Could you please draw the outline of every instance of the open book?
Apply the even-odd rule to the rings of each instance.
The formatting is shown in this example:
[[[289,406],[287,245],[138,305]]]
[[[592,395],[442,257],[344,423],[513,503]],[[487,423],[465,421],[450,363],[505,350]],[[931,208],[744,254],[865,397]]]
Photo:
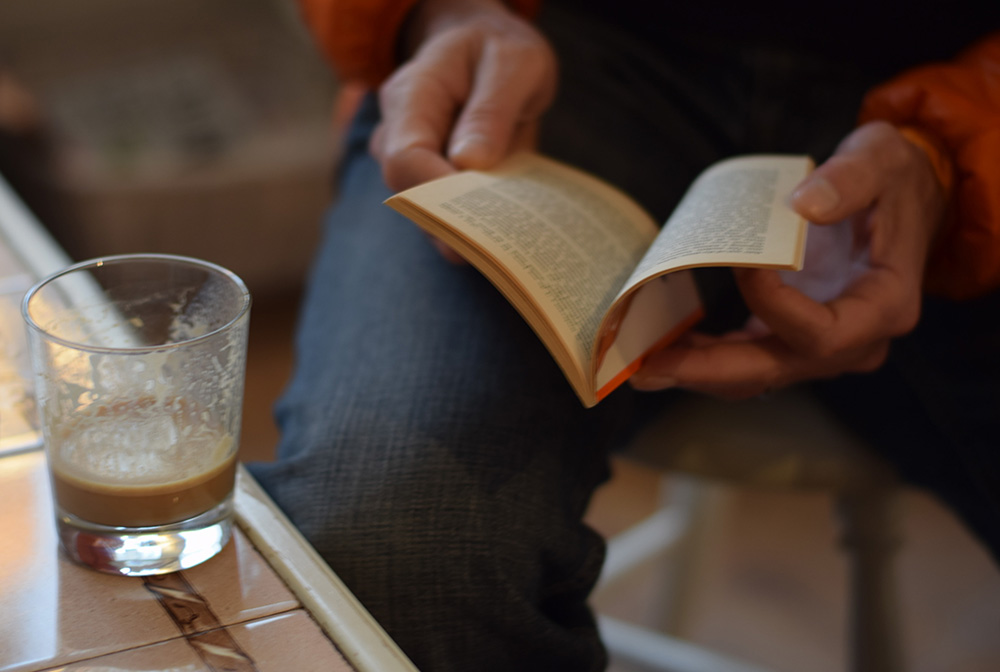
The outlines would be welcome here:
[[[712,165],[697,178],[662,229],[637,203],[614,187],[590,174],[534,153],[518,153],[488,172],[463,171],[410,189],[388,198],[386,203],[453,248],[479,270],[505,295],[543,341],[585,406],[592,407],[636,371],[647,354],[671,342],[698,321],[703,313],[691,274],[683,270],[705,266],[745,266],[800,270],[805,246],[806,221],[786,206],[787,197],[814,166],[808,156],[740,156]]]

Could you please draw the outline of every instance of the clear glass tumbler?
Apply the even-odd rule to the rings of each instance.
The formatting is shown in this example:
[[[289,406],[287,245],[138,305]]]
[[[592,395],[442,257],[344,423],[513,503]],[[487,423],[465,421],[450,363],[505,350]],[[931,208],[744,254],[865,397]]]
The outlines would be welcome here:
[[[69,558],[100,571],[134,576],[164,573],[190,567],[215,555],[230,539],[232,520],[232,500],[241,418],[251,296],[239,277],[217,265],[186,257],[148,254],[115,256],[78,263],[38,283],[26,294],[21,307],[27,330],[60,542]]]

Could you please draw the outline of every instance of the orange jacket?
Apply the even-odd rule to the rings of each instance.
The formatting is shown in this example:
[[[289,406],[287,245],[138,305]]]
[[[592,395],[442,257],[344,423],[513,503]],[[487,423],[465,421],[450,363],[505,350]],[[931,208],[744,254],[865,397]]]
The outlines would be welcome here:
[[[973,46],[952,62],[917,67],[873,89],[865,99],[859,121],[885,120],[903,128],[908,138],[927,152],[951,197],[951,216],[929,260],[926,286],[929,291],[955,298],[972,298],[1000,286],[1000,31]],[[326,58],[344,81],[358,81],[372,88],[389,75],[396,66],[395,39],[408,12],[418,0],[299,0],[301,9]],[[532,16],[541,0],[508,0],[508,4],[523,15]]]
[[[927,290],[956,298],[970,298],[1000,285],[1000,35],[999,31],[972,46],[950,63],[927,65],[910,70],[870,91],[865,100],[860,115],[860,121],[884,120],[918,133],[908,137],[923,147],[936,165],[939,177],[952,194],[952,214],[929,260]]]
[[[419,0],[298,0],[303,16],[327,60],[343,81],[359,81],[373,88],[387,77],[397,66],[396,38],[408,13]],[[525,16],[533,16],[542,0],[508,0],[508,5]]]

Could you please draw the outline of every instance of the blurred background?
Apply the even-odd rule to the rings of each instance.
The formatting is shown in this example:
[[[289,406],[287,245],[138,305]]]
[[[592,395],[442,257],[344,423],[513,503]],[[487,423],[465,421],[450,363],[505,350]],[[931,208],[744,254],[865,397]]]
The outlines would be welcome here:
[[[0,71],[5,81],[1,116],[5,119],[0,169],[74,259],[139,250],[197,255],[228,267],[240,274],[261,299],[297,287],[316,241],[320,216],[330,197],[330,173],[335,150],[330,115],[337,85],[301,26],[294,2],[265,0],[89,0],[80,4],[59,0],[5,1],[0,4]]]
[[[246,280],[254,295],[241,452],[245,460],[271,459],[278,437],[270,411],[293,366],[292,337],[302,285],[319,235],[322,214],[334,195],[332,180],[342,122],[336,113],[339,87],[301,26],[293,0],[0,0],[0,171],[74,259],[129,252],[164,252],[197,256],[231,268]],[[820,495],[733,492],[718,525],[719,540],[693,634],[697,641],[778,670],[818,672],[845,670],[846,570],[828,497]],[[994,672],[1000,669],[1000,571],[956,519],[929,496],[915,491],[905,493],[902,512],[906,540],[899,563],[904,635],[912,669],[921,672]],[[613,481],[599,492],[588,518],[599,531],[612,535],[638,520],[655,506],[659,475],[618,460]],[[601,608],[615,615],[640,619],[649,611],[648,591],[638,584],[603,600]],[[632,669],[617,662],[613,672]]]
[[[291,367],[291,338],[299,295],[320,231],[322,215],[333,194],[332,178],[338,147],[333,110],[339,87],[305,30],[293,0],[90,0],[80,3],[61,0],[0,0],[0,172],[74,260],[121,253],[155,252],[191,255],[226,266],[244,278],[254,295],[243,446],[247,459],[270,458],[278,438],[269,411]]]

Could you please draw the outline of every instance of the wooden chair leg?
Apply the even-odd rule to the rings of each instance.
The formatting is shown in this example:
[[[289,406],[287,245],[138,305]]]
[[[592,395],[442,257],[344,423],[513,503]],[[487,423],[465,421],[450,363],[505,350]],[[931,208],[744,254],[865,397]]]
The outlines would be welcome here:
[[[894,559],[901,542],[896,515],[897,493],[891,488],[841,493],[839,503],[843,526],[842,543],[850,557],[851,569],[850,606],[851,668],[852,672],[902,672],[904,665],[900,636],[896,578],[894,572]]]

